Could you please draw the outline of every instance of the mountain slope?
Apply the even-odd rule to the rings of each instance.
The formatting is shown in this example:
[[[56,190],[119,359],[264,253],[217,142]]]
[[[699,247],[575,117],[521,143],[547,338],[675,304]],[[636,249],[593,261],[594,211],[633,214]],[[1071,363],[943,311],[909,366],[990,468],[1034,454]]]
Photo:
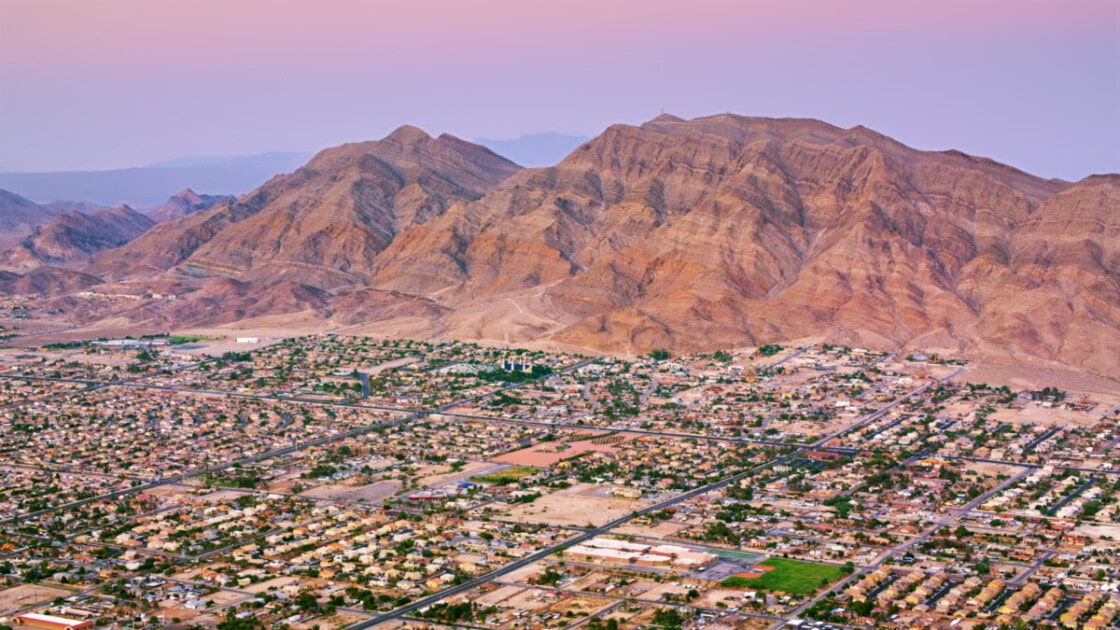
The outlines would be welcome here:
[[[0,254],[0,266],[10,269],[30,269],[44,264],[63,265],[86,261],[95,252],[121,246],[146,231],[156,223],[152,219],[125,206],[90,214],[71,212],[57,217],[45,225],[36,227],[31,234],[16,246]]]
[[[199,194],[190,189],[186,188],[168,199],[164,204],[144,211],[147,216],[160,223],[180,218],[192,213],[209,209],[218,203],[224,201],[235,201],[236,197],[225,195],[215,195]]]
[[[920,152],[865,128],[842,129],[818,121],[715,116],[687,121],[664,115],[641,126],[614,125],[552,167],[522,170],[482,147],[405,127],[381,141],[331,148],[291,175],[277,177],[246,197],[157,226],[121,248],[97,254],[90,270],[106,278],[140,278],[157,271],[197,286],[198,309],[189,295],[159,316],[165,321],[226,322],[235,316],[217,307],[224,295],[247,317],[297,311],[345,325],[401,324],[414,333],[517,340],[541,339],[616,352],[643,352],[657,346],[685,352],[818,336],[842,343],[889,348],[951,348],[1004,359],[1047,358],[1113,375],[1120,368],[1120,176],[1094,176],[1076,184],[1040,179],[992,161],[955,152]]]
[[[31,270],[23,274],[0,270],[0,293],[5,295],[18,294],[26,295],[33,294],[53,295],[64,294],[80,291],[99,284],[100,280],[93,276],[62,268],[42,266]]]
[[[225,194],[242,194],[252,190],[278,173],[288,173],[306,161],[310,155],[305,153],[270,153],[226,158],[188,158],[142,167],[109,170],[32,173],[0,173],[0,188],[18,191],[28,198],[39,201],[58,199],[82,199],[109,206],[125,204],[138,208],[155,206],[185,187]]]
[[[1115,261],[1120,256],[1114,231],[1118,192],[1113,178],[1076,185],[1039,179],[996,163],[959,154],[918,152],[864,128],[845,130],[814,121],[754,119],[726,116],[684,121],[665,116],[639,127],[614,126],[553,168],[522,172],[482,199],[399,236],[375,286],[402,290],[420,285],[461,310],[500,297],[535,296],[521,309],[553,323],[553,340],[616,351],[643,351],[656,346],[694,350],[820,335],[850,342],[895,347],[904,344],[965,348],[985,346],[1120,370]],[[1027,287],[1039,292],[1035,307],[1015,315],[1004,307]],[[1042,261],[1027,256],[1058,229],[1066,236]],[[1095,350],[1069,342],[1088,335]],[[1077,221],[1069,220],[1068,208],[1078,208]],[[1037,332],[1031,336],[1015,332],[1022,326]]]
[[[517,166],[484,148],[446,135],[434,139],[416,128],[402,127],[381,141],[353,144],[323,151],[294,174],[275,178],[247,197],[160,226],[134,243],[99,258],[94,270],[117,276],[132,274],[141,269],[176,269],[180,273],[199,276],[228,275],[243,279],[287,280],[327,289],[364,284],[373,272],[374,260],[399,231],[441,215],[451,204],[475,200],[517,170]]]
[[[52,219],[66,211],[61,207],[53,204],[41,205],[12,192],[0,188],[0,248],[10,246],[17,243],[29,234],[35,227],[46,224]]]

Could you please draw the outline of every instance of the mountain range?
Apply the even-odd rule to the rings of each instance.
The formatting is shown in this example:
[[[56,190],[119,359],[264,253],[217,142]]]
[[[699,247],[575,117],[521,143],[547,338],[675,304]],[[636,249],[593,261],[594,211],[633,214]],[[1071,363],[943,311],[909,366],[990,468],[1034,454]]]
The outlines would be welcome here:
[[[32,173],[0,173],[0,189],[16,191],[23,196],[41,203],[62,199],[80,199],[101,205],[114,206],[125,204],[135,208],[145,208],[161,204],[177,191],[188,188],[226,195],[247,193],[276,173],[289,172],[305,162],[312,154],[301,152],[273,152],[263,154],[222,158],[184,158],[142,167],[94,171],[75,171]]]
[[[7,249],[0,249],[0,270],[23,271],[46,265],[69,265],[89,262],[89,256],[96,252],[121,246],[147,231],[158,222],[176,219],[211,207],[221,201],[231,201],[233,197],[210,195],[199,195],[188,188],[169,198],[165,203],[141,213],[126,205],[111,208],[86,202],[56,202],[49,204],[37,204],[8,191],[0,190],[0,225],[6,226],[5,239],[0,242]]]
[[[0,189],[0,247],[10,246],[18,242],[29,234],[35,227],[45,224],[55,217],[68,211],[70,207],[57,204],[38,204],[9,191]],[[91,204],[92,208],[97,207]]]
[[[151,306],[89,309],[60,291],[55,304],[87,320],[121,317],[140,327],[215,325],[280,314],[299,314],[322,327],[393,327],[416,335],[547,341],[614,352],[696,351],[812,337],[879,348],[947,348],[977,355],[1047,359],[1110,375],[1120,373],[1120,175],[1093,176],[1074,183],[1035,177],[995,162],[957,152],[918,151],[864,127],[844,129],[813,120],[716,116],[687,120],[663,115],[640,126],[614,125],[549,167],[524,169],[482,146],[404,126],[380,141],[350,144],[323,151],[291,174],[274,177],[251,193],[154,226],[128,242],[69,265],[65,273],[109,283],[124,279],[176,292],[181,299]]]

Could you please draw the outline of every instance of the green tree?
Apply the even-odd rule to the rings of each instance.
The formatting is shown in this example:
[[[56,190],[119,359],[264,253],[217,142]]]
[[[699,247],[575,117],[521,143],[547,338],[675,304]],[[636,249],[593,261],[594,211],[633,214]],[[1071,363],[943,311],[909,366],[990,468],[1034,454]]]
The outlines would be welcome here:
[[[680,628],[684,622],[684,618],[680,611],[674,608],[660,608],[654,612],[653,619],[653,624],[659,626],[667,628]]]

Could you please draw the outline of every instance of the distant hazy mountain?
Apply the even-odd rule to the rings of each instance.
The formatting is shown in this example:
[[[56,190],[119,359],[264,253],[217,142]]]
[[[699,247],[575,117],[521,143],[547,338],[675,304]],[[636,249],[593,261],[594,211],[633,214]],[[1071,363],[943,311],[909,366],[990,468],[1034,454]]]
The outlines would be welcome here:
[[[168,221],[209,209],[221,202],[233,203],[236,196],[200,195],[188,188],[171,197],[162,205],[140,213],[125,205],[112,208],[85,202],[60,201],[47,204],[38,204],[0,188],[0,269],[11,271],[24,271],[46,265],[72,265],[86,262],[91,254],[107,249],[121,246],[147,231],[158,222]],[[40,287],[49,285],[38,283]]]
[[[0,266],[9,270],[28,270],[44,265],[60,265],[84,262],[95,252],[123,245],[151,228],[157,222],[125,205],[116,208],[103,210],[90,214],[74,211],[56,217],[47,224],[36,227],[29,236],[15,247],[0,254]]]
[[[152,168],[210,167],[240,167],[247,163],[266,164],[273,164],[285,166],[289,169],[293,169],[304,164],[313,154],[313,152],[270,152],[245,156],[197,156],[178,158],[147,165]]]
[[[49,222],[57,216],[71,210],[58,204],[40,205],[22,196],[0,188],[0,248],[17,243],[33,231],[33,229]]]
[[[522,166],[529,167],[539,167],[555,165],[579,146],[591,139],[586,136],[575,136],[548,132],[522,136],[518,138],[504,140],[478,139],[474,141],[482,145]]]
[[[254,189],[277,174],[291,172],[308,160],[312,153],[275,153],[224,158],[183,158],[146,167],[98,171],[83,171],[40,173],[0,173],[0,188],[11,190],[31,200],[44,203],[60,199],[75,199],[112,206],[124,204],[139,208],[159,205],[178,192],[188,188],[218,195],[238,195]]]
[[[175,219],[200,211],[209,209],[221,201],[236,201],[236,197],[231,196],[198,194],[189,188],[187,188],[168,199],[163,205],[145,210],[145,214],[157,222],[163,222]]]

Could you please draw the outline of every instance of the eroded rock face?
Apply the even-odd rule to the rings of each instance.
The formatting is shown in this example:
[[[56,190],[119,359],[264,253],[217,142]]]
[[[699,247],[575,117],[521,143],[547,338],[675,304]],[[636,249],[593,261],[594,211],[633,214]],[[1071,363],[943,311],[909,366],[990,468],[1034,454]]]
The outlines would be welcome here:
[[[1120,373],[1120,176],[1097,176],[1075,184],[1037,178],[1005,166],[956,152],[920,152],[860,126],[846,131],[817,121],[761,119],[725,115],[686,121],[665,115],[641,126],[614,125],[551,168],[523,170],[477,145],[404,127],[381,141],[327,149],[294,174],[275,178],[243,199],[157,226],[124,247],[98,254],[91,271],[109,279],[158,271],[206,284],[231,279],[255,290],[213,289],[216,293],[243,296],[284,284],[270,299],[253,302],[253,313],[298,306],[345,323],[400,318],[428,321],[431,333],[516,340],[545,337],[585,347],[636,352],[659,346],[688,351],[814,336],[880,347],[917,345],[1050,358],[1111,373]],[[173,317],[191,317],[183,301]]]
[[[375,258],[404,229],[442,214],[451,203],[476,200],[519,167],[484,148],[445,135],[434,139],[418,129],[404,126],[380,141],[345,145],[322,152],[295,173],[275,178],[244,198],[158,226],[149,236],[98,259],[93,270],[116,278],[136,273],[144,266],[148,271],[176,268],[183,274],[234,275],[245,280],[290,281],[328,289],[365,285],[372,275]]]
[[[521,172],[478,202],[461,207],[398,238],[397,267],[387,263],[377,281],[399,289],[415,284],[438,290],[437,277],[454,292],[444,303],[543,289],[545,316],[563,323],[556,340],[611,350],[639,351],[658,346],[692,350],[818,335],[876,345],[915,344],[967,348],[983,345],[1116,370],[1118,355],[1118,177],[1091,178],[1078,184],[1041,180],[1002,165],[956,153],[921,153],[865,129],[842,130],[815,121],[750,119],[722,116],[686,122],[664,118],[639,127],[614,126],[553,168]]]

